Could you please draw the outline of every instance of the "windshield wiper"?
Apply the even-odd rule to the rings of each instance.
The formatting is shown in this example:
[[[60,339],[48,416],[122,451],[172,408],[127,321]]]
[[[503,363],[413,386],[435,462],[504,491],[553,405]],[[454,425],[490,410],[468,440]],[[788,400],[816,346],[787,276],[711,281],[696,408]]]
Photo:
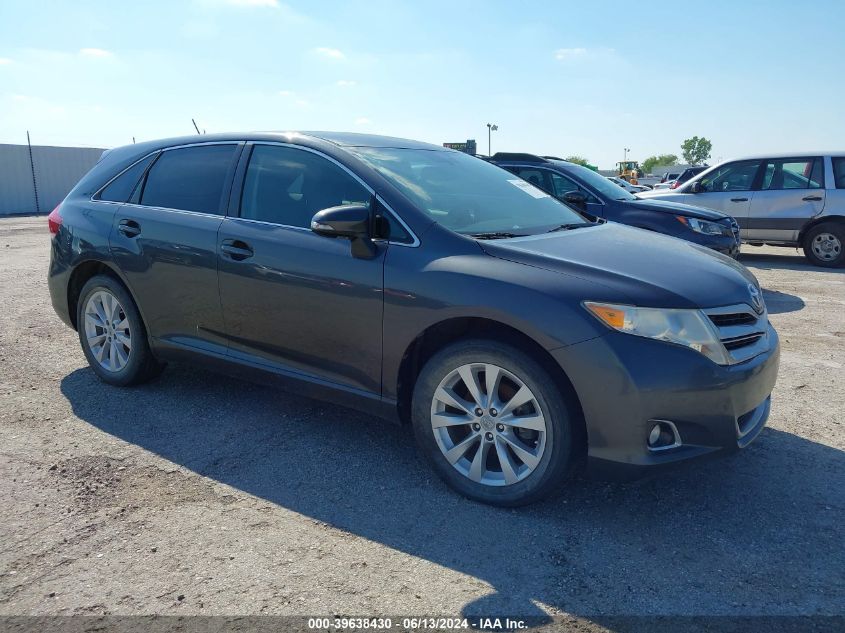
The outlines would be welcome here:
[[[595,226],[595,223],[589,222],[585,222],[583,223],[574,223],[562,224],[549,230],[548,232],[554,232],[570,230],[591,226]]]
[[[479,239],[490,239],[488,240],[497,239],[502,239],[507,238],[520,237],[521,235],[509,232],[482,232],[478,233],[473,233],[469,236]]]

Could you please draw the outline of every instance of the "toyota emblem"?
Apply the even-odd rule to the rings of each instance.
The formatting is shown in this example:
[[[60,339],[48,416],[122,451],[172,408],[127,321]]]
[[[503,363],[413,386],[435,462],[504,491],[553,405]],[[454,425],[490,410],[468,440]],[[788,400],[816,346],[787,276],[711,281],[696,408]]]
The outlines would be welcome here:
[[[760,291],[755,284],[748,284],[748,289],[750,294],[751,304],[753,308],[758,314],[763,314],[765,307],[763,299]]]

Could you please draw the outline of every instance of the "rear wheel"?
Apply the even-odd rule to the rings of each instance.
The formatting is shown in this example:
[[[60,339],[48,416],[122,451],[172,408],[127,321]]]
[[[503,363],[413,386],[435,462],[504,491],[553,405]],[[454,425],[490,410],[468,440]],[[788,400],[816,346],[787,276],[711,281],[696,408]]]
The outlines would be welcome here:
[[[443,350],[430,359],[418,377],[413,396],[413,426],[419,448],[440,476],[454,489],[472,499],[500,506],[516,506],[534,502],[561,489],[573,466],[572,419],[560,390],[544,369],[532,358],[515,348],[491,341],[477,340],[458,343]]]
[[[833,222],[826,222],[813,227],[807,232],[803,242],[803,250],[808,260],[815,265],[825,267],[842,267],[845,263],[845,225]]]
[[[110,384],[124,386],[142,383],[159,374],[163,366],[155,360],[149,347],[145,329],[139,313],[131,297],[123,286],[111,276],[97,275],[89,280],[82,289],[77,308],[77,328],[82,349],[90,365],[99,378]]]

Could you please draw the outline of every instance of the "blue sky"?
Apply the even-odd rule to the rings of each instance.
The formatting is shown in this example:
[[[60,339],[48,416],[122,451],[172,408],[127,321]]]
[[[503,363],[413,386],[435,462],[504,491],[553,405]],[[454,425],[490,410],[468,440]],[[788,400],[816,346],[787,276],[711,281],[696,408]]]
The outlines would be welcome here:
[[[625,146],[636,160],[658,153],[680,153],[680,142],[695,134],[713,141],[713,161],[756,152],[845,148],[845,1],[709,1],[700,3],[527,1],[337,1],[225,0],[62,2],[3,0],[0,4],[0,142],[23,143],[29,129],[36,144],[112,146],[139,140],[192,133],[192,116],[207,131],[302,129],[348,130],[390,134],[438,143],[476,138],[486,154],[488,122],[499,124],[492,149],[584,156],[605,169],[621,158]]]

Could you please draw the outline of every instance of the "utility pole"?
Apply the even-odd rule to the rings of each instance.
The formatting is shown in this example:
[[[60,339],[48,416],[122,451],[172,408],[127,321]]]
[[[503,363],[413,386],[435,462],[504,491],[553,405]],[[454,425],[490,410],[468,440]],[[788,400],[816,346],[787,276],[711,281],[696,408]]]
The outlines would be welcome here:
[[[489,123],[487,123],[488,131],[488,156],[492,156],[491,147],[491,135],[492,131],[498,131],[498,125]]]
[[[27,138],[28,150],[30,162],[33,186],[36,213],[40,213],[40,207],[38,195],[36,174],[35,173],[33,154],[32,149],[29,131],[27,129]]]

